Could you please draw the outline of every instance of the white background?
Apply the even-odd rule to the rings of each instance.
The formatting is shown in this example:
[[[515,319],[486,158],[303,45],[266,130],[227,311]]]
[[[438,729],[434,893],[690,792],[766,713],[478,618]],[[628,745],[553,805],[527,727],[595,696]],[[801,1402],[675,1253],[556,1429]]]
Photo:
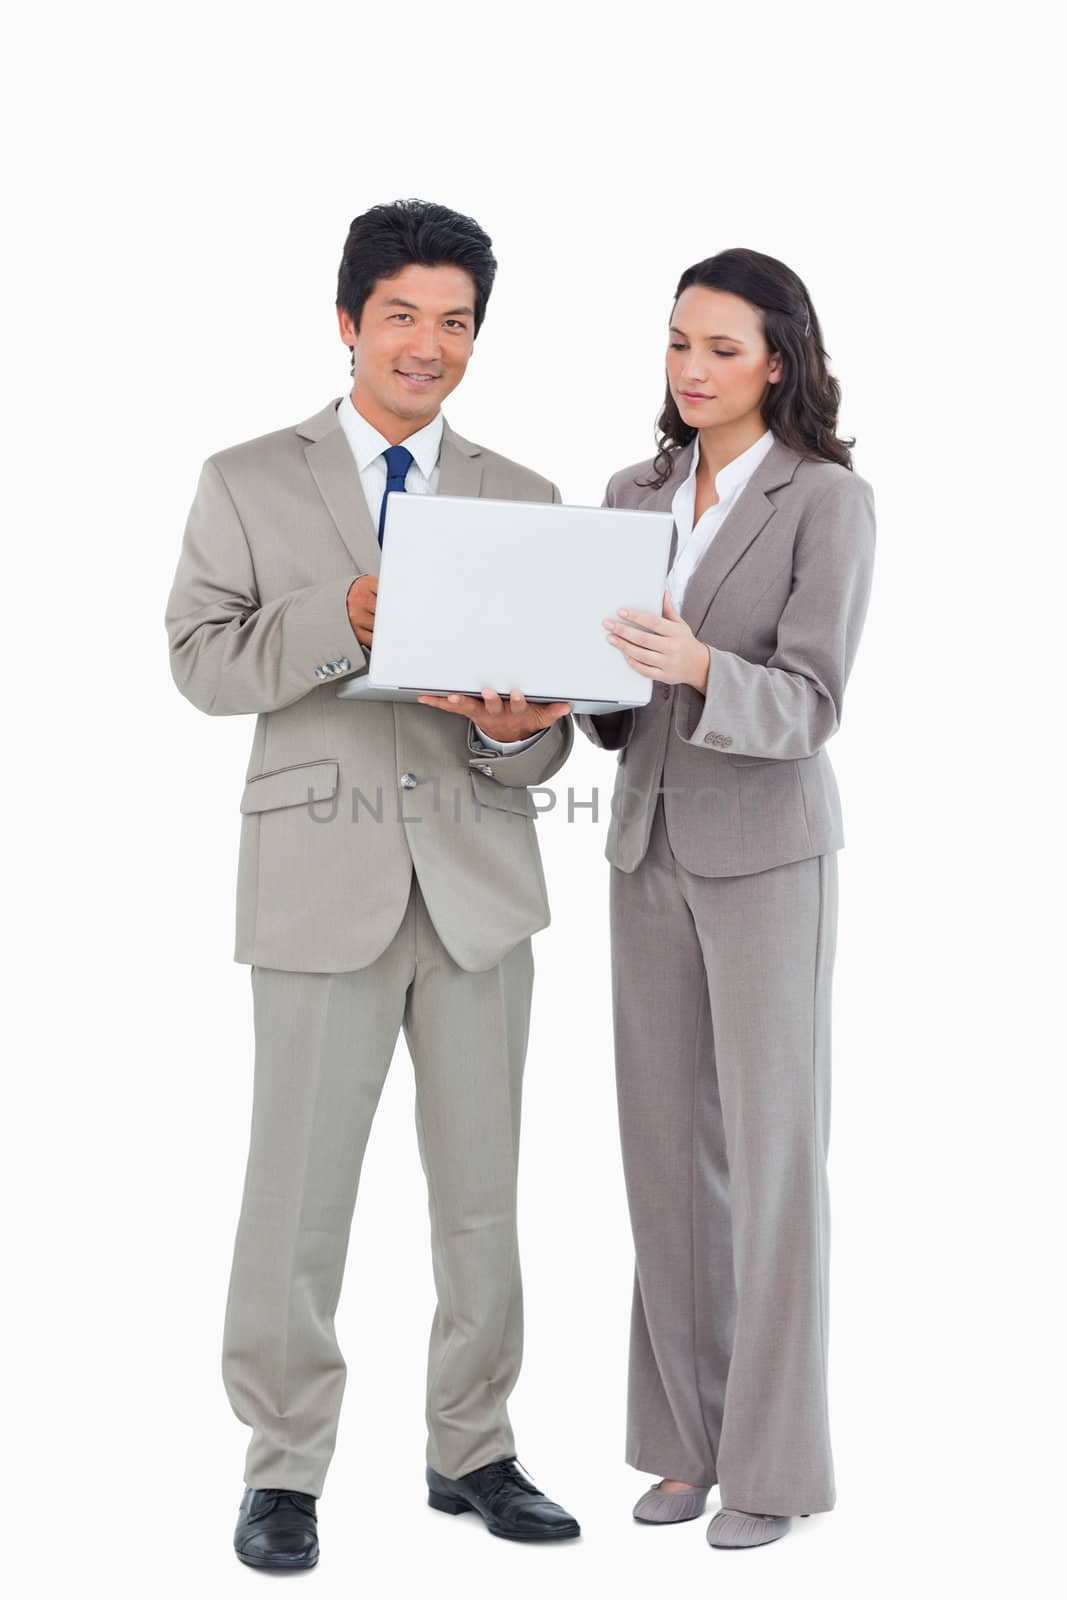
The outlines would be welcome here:
[[[1063,1481],[1054,1291],[1063,1260],[1054,1196],[1063,1130],[1060,912],[1063,562],[1062,469],[1063,260],[1054,253],[1054,52],[1038,5],[451,6],[50,6],[9,24],[3,101],[6,126],[4,647],[10,1048],[5,1106],[5,1575],[14,1593],[237,1594],[264,1582],[231,1554],[247,1432],[231,1416],[218,1373],[222,1315],[247,1142],[252,1058],[249,972],[231,961],[238,806],[253,721],[202,717],[173,689],[162,615],[201,461],[214,450],[306,417],[348,386],[332,303],[347,223],[371,203],[415,194],[471,213],[491,232],[501,271],[466,380],[446,409],[456,429],[553,477],[568,501],[597,504],[612,471],[651,453],[672,288],[690,262],[739,243],[784,258],[808,284],[844,394],[841,424],[876,495],[880,534],[874,597],[833,758],[846,812],[835,992],[831,1368],[838,1507],[760,1552],[709,1551],[702,1521],[660,1531],[629,1518],[644,1480],[622,1463],[631,1254],[616,1140],[608,996],[605,823],[555,812],[539,825],[555,920],[536,940],[535,1018],[528,1062],[521,1200],[528,1329],[525,1369],[512,1406],[522,1461],[584,1523],[581,1543],[542,1551],[490,1539],[476,1520],[438,1517],[424,1507],[422,1385],[431,1296],[425,1193],[414,1142],[410,1064],[400,1048],[367,1154],[339,1323],[350,1374],[337,1453],[320,1507],[319,1593],[493,1596],[702,1593],[867,1596],[1051,1590]],[[559,781],[608,789],[614,761],[582,743]]]

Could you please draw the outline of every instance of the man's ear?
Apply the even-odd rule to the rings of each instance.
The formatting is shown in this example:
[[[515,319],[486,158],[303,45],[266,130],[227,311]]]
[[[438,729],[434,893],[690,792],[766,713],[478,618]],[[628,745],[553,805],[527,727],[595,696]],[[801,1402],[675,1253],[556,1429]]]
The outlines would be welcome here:
[[[348,312],[338,305],[336,308],[340,337],[345,344],[354,349],[358,340],[358,331]]]

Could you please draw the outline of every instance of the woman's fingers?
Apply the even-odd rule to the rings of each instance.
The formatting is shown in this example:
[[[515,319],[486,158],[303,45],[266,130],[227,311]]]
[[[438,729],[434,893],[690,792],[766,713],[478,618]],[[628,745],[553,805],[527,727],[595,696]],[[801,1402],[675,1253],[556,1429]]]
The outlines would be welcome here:
[[[666,651],[653,645],[638,643],[629,643],[618,639],[613,636],[609,636],[610,642],[625,655],[628,660],[638,655],[643,659],[648,659],[653,662],[662,664],[669,658]]]
[[[628,662],[635,665],[639,662],[652,667],[663,668],[666,658],[660,653],[640,647],[629,646],[624,648],[620,646]]]
[[[626,620],[648,630],[659,633],[669,632],[676,624],[670,620],[655,614],[627,608],[619,608],[618,615]]]
[[[662,633],[655,635],[614,622],[607,623],[608,637],[616,640],[623,639],[633,643],[659,649],[668,642]]]

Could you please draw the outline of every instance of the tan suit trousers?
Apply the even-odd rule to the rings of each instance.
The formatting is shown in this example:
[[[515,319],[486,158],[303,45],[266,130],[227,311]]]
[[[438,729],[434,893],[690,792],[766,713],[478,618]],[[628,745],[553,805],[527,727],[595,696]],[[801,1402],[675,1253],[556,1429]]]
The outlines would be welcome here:
[[[428,1185],[437,1306],[430,1337],[427,1389],[428,1463],[451,1478],[515,1453],[506,1404],[519,1372],[522,1344],[522,1296],[516,1233],[516,1193],[522,1075],[528,1034],[533,963],[529,937],[488,970],[468,972],[454,963],[434,930],[414,874],[406,913],[396,937],[378,959],[360,970],[321,974],[252,966],[256,1051],[251,1139],[225,1319],[223,1376],[235,1414],[252,1428],[244,1480],[253,1487],[286,1487],[319,1496],[334,1447],[346,1371],[334,1328],[361,1165],[372,1120],[402,1025],[414,1065],[419,1149]]]

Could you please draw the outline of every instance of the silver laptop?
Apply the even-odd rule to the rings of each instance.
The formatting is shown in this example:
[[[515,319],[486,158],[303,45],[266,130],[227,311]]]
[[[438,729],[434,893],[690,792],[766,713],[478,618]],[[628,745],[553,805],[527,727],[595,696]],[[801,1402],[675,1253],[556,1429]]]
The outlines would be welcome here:
[[[661,615],[673,525],[672,513],[581,507],[452,496],[393,493],[388,498],[371,657],[368,669],[337,687],[341,699],[415,700],[420,693],[480,693],[486,685],[503,694],[517,688],[533,701],[569,701],[575,711],[596,713],[647,704],[653,683],[630,667],[601,624],[622,605]]]

